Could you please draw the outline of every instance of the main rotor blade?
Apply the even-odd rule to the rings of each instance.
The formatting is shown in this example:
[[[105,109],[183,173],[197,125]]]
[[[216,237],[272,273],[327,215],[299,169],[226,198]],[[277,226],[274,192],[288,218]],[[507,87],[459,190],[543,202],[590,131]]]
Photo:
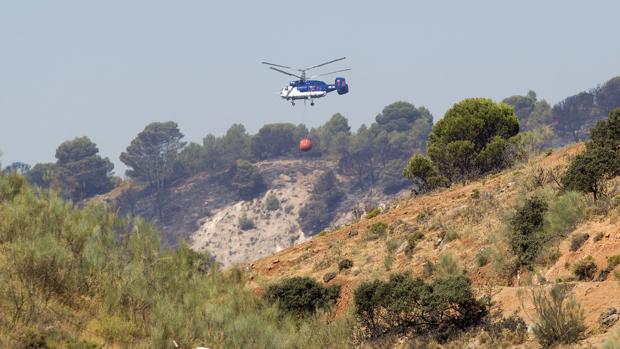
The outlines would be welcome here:
[[[302,79],[302,77],[285,71],[272,67],[269,68],[271,69],[287,75],[295,77],[299,79]]]
[[[304,71],[312,69],[319,67],[336,62],[342,60],[346,59],[346,57],[340,57],[342,58],[335,59],[321,64],[317,65],[304,69],[300,69],[300,71]]]
[[[325,73],[313,76],[311,78],[319,77],[333,74],[341,72],[353,70],[350,68],[346,68],[348,69],[345,69],[334,71],[327,73]]]
[[[263,60],[262,64],[264,64],[278,67],[290,69],[294,69],[290,67],[277,64],[270,63],[268,62],[264,62]]]

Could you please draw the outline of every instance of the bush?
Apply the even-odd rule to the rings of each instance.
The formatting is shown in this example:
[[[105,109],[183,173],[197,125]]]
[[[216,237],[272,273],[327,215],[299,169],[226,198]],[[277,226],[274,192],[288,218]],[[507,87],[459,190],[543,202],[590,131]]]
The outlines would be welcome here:
[[[589,239],[589,234],[587,233],[577,233],[572,236],[569,250],[573,252],[574,252],[580,249],[583,244]]]
[[[373,224],[367,229],[367,239],[369,240],[373,240],[386,237],[387,231],[387,224],[382,222],[378,222]]]
[[[413,232],[407,235],[407,243],[405,247],[404,252],[406,256],[411,257],[417,244],[417,242],[423,238],[423,234],[418,231]]]
[[[298,315],[308,315],[316,312],[318,309],[327,308],[334,304],[338,297],[340,290],[340,285],[335,285],[325,288],[314,280],[308,277],[293,277],[283,280],[276,284],[269,286],[265,294],[265,298],[269,303],[273,304],[277,303],[285,311]]]
[[[250,200],[260,195],[266,188],[263,177],[255,166],[249,162],[241,159],[237,164],[234,177],[232,179],[232,186],[238,193],[241,199],[246,200]]]
[[[574,264],[572,268],[574,274],[578,280],[583,281],[588,281],[593,279],[597,271],[597,267],[592,257],[593,256],[589,256]]]
[[[553,199],[549,204],[547,212],[545,214],[546,231],[553,236],[564,236],[574,228],[584,218],[586,210],[586,203],[583,196],[579,193],[575,192],[566,192],[561,195]]]
[[[449,254],[442,256],[436,266],[437,272],[440,276],[447,277],[452,277],[461,275],[462,271],[459,267],[453,256]]]
[[[532,300],[534,305],[537,318],[533,331],[541,345],[546,348],[550,347],[556,344],[568,344],[577,342],[585,331],[583,311],[578,303],[571,296],[569,299],[567,289],[562,285],[555,285],[548,293],[542,290],[532,291]]]
[[[382,212],[380,210],[377,206],[366,213],[366,218],[369,219],[373,218],[377,216]]]
[[[478,267],[482,267],[488,264],[490,260],[491,254],[491,250],[488,248],[484,248],[478,252],[476,256],[476,260]]]
[[[353,262],[349,259],[344,259],[340,261],[339,260],[338,267],[340,272],[343,272],[341,271],[346,270],[352,268],[353,264]]]
[[[543,233],[544,216],[548,208],[547,204],[541,197],[534,197],[529,199],[520,207],[518,207],[516,212],[509,222],[511,230],[508,237],[510,246],[512,250],[519,259],[520,264],[524,265],[531,266],[541,251],[546,238]]]
[[[280,207],[280,203],[276,196],[274,194],[270,194],[266,197],[265,202],[265,208],[270,211],[274,211],[279,209]]]
[[[310,234],[314,234],[328,227],[334,217],[337,206],[344,197],[344,193],[340,191],[338,181],[335,175],[332,171],[327,171],[319,177],[315,183],[309,201],[299,210],[299,223],[304,233]]]
[[[436,165],[429,159],[421,155],[417,154],[412,156],[409,161],[403,172],[403,176],[411,181],[417,188],[414,190],[419,194],[423,194],[448,184],[448,179],[445,177],[440,175]]]
[[[487,313],[487,309],[485,305],[474,297],[469,280],[463,276],[458,276],[435,280],[431,283],[427,283],[419,278],[413,279],[409,274],[392,274],[386,283],[378,280],[371,282],[364,282],[358,286],[354,293],[355,312],[360,322],[363,335],[372,338],[388,333],[428,335],[442,341],[457,335],[462,331],[478,325]]]
[[[255,228],[255,224],[253,220],[247,217],[245,214],[240,217],[239,216],[238,224],[240,229],[244,231],[253,229]]]

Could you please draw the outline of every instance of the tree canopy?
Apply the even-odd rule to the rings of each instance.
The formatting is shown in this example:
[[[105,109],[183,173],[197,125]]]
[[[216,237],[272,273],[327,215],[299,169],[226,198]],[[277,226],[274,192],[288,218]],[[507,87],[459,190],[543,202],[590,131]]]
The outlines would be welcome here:
[[[163,186],[165,180],[169,178],[172,173],[174,163],[179,153],[186,144],[180,140],[184,137],[175,122],[155,122],[148,125],[137,136],[120,156],[120,160],[130,168],[125,173],[132,178],[160,187]]]
[[[80,137],[73,140],[64,142],[57,148],[56,153],[57,162],[54,173],[56,178],[59,182],[62,190],[65,196],[74,200],[79,200],[109,191],[115,186],[112,177],[113,165],[108,158],[103,158],[97,154],[99,151],[96,145],[87,137]]]
[[[437,165],[441,174],[447,177],[452,181],[465,179],[478,174],[478,162],[488,159],[490,149],[485,150],[490,143],[494,143],[494,147],[498,149],[497,138],[508,139],[519,132],[519,124],[513,108],[506,104],[496,103],[489,99],[477,98],[472,98],[461,101],[448,110],[443,118],[434,125],[428,140],[428,154],[431,160]],[[482,153],[485,159],[477,158]]]

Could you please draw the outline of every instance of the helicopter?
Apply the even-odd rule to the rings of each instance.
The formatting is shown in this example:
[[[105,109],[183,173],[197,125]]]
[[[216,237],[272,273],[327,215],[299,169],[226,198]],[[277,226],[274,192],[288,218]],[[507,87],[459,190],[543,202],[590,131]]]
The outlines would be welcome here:
[[[324,97],[330,92],[336,91],[340,96],[349,92],[349,87],[344,77],[336,77],[333,85],[323,81],[317,80],[311,80],[314,78],[351,70],[350,68],[338,70],[306,78],[306,71],[327,65],[339,61],[346,59],[346,57],[342,57],[304,69],[297,69],[282,65],[266,62],[262,62],[262,64],[269,65],[271,69],[284,74],[295,77],[300,80],[291,81],[288,86],[284,87],[280,92],[280,97],[290,102],[295,107],[295,100],[310,100],[310,105],[314,106],[314,99]],[[300,72],[299,75],[281,69],[287,69]]]

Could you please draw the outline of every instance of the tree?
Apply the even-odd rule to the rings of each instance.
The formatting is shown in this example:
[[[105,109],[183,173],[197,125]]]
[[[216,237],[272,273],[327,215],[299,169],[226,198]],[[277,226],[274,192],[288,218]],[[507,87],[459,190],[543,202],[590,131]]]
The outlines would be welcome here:
[[[513,108],[503,103],[496,103],[488,99],[472,98],[461,101],[448,110],[443,118],[434,125],[428,140],[428,155],[438,168],[441,174],[446,176],[451,182],[469,178],[481,172],[476,166],[475,158],[481,153],[494,137],[500,137],[506,139],[516,135],[519,131],[519,124]]]
[[[80,137],[73,140],[64,142],[56,149],[56,166],[54,174],[62,189],[63,195],[76,201],[109,191],[114,187],[114,183],[112,179],[112,171],[114,166],[108,158],[103,158],[97,154],[99,151],[96,145],[87,137]]]
[[[598,89],[596,96],[596,101],[601,111],[605,115],[611,111],[616,108],[620,108],[620,76],[613,78],[609,80]]]
[[[15,172],[21,175],[23,175],[30,171],[31,167],[29,164],[21,162],[14,162],[9,165],[5,167],[4,172],[6,173],[10,173]]]
[[[125,173],[132,178],[147,183],[155,188],[157,193],[157,208],[161,220],[162,217],[162,196],[166,181],[170,179],[173,172],[173,167],[179,153],[186,144],[181,141],[183,135],[178,128],[176,122],[155,122],[148,125],[137,136],[120,156],[120,160],[130,168]]]
[[[432,116],[428,110],[424,107],[416,108],[413,104],[402,101],[398,101],[386,106],[381,113],[376,116],[376,121],[379,126],[389,132],[393,131],[408,132],[418,120],[422,120],[429,132],[432,124]]]
[[[550,105],[544,100],[538,100],[535,92],[531,90],[524,96],[516,95],[505,98],[502,102],[511,106],[515,109],[515,113],[519,121],[520,129],[525,130],[532,130],[537,128],[546,126],[550,123],[551,111]]]
[[[561,180],[563,187],[568,190],[576,190],[588,193],[592,193],[594,200],[597,200],[600,196],[606,192],[606,184],[609,179],[620,175],[620,108],[610,112],[607,120],[598,121],[596,125],[591,131],[591,140],[586,145],[586,150],[575,157],[564,174]]]
[[[364,282],[359,285],[354,292],[355,313],[360,322],[362,329],[368,337],[376,337],[390,333],[425,335],[429,335],[441,341],[446,340],[469,328],[479,325],[488,312],[487,306],[481,301],[476,299],[472,290],[470,280],[462,275],[439,278],[429,284],[420,278],[413,278],[404,272],[400,274],[392,274],[387,282],[377,280],[370,282]]]
[[[319,135],[325,149],[332,154],[344,154],[347,150],[351,136],[350,127],[346,118],[337,112],[318,130]]]
[[[267,302],[273,304],[277,303],[285,311],[298,315],[307,315],[315,313],[319,308],[326,308],[334,304],[339,295],[340,289],[340,285],[334,285],[329,287],[325,287],[308,277],[293,277],[284,280],[276,284],[270,285],[265,292],[265,298]]]
[[[173,164],[181,150],[185,146],[185,142],[182,142],[183,135],[178,128],[176,122],[155,122],[148,125],[137,136],[120,156],[120,160],[130,168],[125,173],[130,177],[145,182],[159,189],[164,187],[164,182],[172,175]]]
[[[314,186],[309,201],[300,209],[299,216],[299,223],[304,233],[309,234],[317,233],[328,226],[331,222],[335,214],[335,209],[345,195],[339,190],[338,181],[336,177],[332,171],[327,171],[318,178]]]
[[[55,177],[56,164],[52,163],[37,163],[30,170],[26,175],[26,177],[30,183],[39,187],[44,188],[48,188],[52,183]]]
[[[606,192],[606,181],[620,174],[620,158],[616,152],[606,147],[597,147],[595,146],[576,156],[570,164],[561,181],[565,190],[576,190],[592,194],[595,201]]]
[[[417,193],[422,194],[435,189],[441,186],[446,185],[448,181],[446,177],[440,175],[438,170],[434,163],[428,158],[418,154],[415,154],[409,161],[403,172],[403,176],[411,181],[417,188]]]
[[[591,92],[582,92],[576,95],[568,97],[554,106],[552,110],[552,120],[554,127],[558,132],[570,135],[575,143],[584,138],[580,133],[581,128],[592,120],[596,119],[599,112],[595,105],[595,94]]]
[[[295,138],[295,125],[288,123],[280,123],[278,124],[269,124],[262,127],[256,135],[252,138],[251,145],[251,151],[253,159],[262,160],[290,154],[297,148],[298,139]]]
[[[250,200],[261,194],[266,188],[263,178],[256,167],[246,160],[241,160],[236,164],[235,174],[232,180],[233,188],[238,191],[240,198],[244,200]]]

